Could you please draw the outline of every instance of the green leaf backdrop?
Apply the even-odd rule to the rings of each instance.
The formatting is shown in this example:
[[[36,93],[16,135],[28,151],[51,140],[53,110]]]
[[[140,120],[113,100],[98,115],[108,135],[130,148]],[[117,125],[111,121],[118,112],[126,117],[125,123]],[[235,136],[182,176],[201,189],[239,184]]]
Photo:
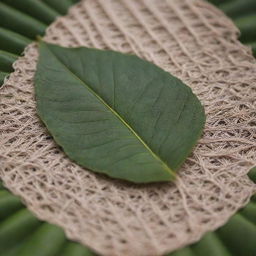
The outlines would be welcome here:
[[[19,199],[11,194],[0,184],[0,256],[88,256],[96,255],[86,248],[76,243],[67,240],[62,230],[56,226],[37,220],[23,205]],[[43,35],[46,28],[57,16],[65,14],[70,6],[79,0],[22,0],[0,0],[0,84],[2,84],[4,79],[12,70],[12,64],[22,52],[25,46],[35,39],[36,35]],[[167,255],[171,256],[256,256],[256,200],[254,196],[251,201],[247,206],[232,217],[229,222],[215,232],[211,232],[206,235],[197,243]],[[256,55],[256,0],[208,0],[225,12],[230,16],[241,31],[242,35],[240,38],[243,43],[252,46],[253,53]],[[256,168],[253,168],[250,173],[251,179],[256,183]],[[44,247],[47,242],[48,248]]]
[[[64,233],[61,228],[38,220],[30,212],[21,202],[18,197],[14,196],[3,187],[0,182],[0,255],[3,256],[95,256],[97,255],[81,245],[73,242],[66,239]],[[208,233],[198,242],[194,244],[167,255],[165,256],[255,256],[256,254],[256,196],[254,196],[246,207],[237,212],[224,226],[213,232]],[[249,172],[249,176],[256,184],[256,167]]]

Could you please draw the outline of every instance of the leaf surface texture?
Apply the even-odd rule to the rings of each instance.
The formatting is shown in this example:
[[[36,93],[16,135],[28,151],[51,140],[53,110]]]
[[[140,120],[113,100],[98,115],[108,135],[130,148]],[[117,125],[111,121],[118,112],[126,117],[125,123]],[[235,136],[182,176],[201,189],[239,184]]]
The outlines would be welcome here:
[[[39,115],[56,141],[64,150],[69,157],[80,165],[97,172],[103,173],[113,177],[139,183],[173,180],[177,170],[191,151],[201,133],[205,120],[204,110],[201,104],[190,88],[181,81],[158,67],[133,55],[126,55],[116,52],[85,48],[65,48],[40,42],[40,55],[35,78],[37,105]]]

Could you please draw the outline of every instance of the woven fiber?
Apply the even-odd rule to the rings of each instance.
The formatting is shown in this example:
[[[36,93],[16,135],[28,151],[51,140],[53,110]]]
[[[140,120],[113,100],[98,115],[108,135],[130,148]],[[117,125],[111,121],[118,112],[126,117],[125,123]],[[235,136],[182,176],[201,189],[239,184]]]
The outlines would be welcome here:
[[[69,160],[52,139],[36,114],[33,79],[38,53],[36,45],[32,44],[27,47],[25,54],[14,65],[15,71],[6,82],[0,93],[1,106],[0,111],[0,174],[7,187],[16,194],[22,197],[27,206],[40,218],[63,227],[69,238],[76,240],[103,255],[116,256],[150,256],[161,255],[198,240],[206,231],[213,230],[225,223],[236,210],[245,205],[256,188],[246,175],[249,169],[256,164],[256,64],[249,49],[239,43],[237,30],[228,18],[208,3],[198,0],[84,0],[72,8],[67,16],[59,18],[48,29],[45,40],[64,46],[85,46],[115,50],[127,53],[133,53],[156,64],[180,78],[189,85],[205,106],[207,117],[204,133],[198,144],[181,169],[175,183],[155,184],[141,186],[110,179],[83,169]]]

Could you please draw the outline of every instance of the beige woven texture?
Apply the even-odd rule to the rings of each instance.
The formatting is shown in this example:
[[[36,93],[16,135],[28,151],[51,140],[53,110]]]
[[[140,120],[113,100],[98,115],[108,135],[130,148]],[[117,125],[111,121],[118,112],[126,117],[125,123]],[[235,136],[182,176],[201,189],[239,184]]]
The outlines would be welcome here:
[[[36,115],[33,81],[38,54],[36,46],[32,44],[26,50],[25,55],[15,63],[15,70],[1,91],[0,128],[0,174],[6,185],[16,194],[20,195],[28,206],[39,218],[59,225],[64,228],[69,238],[79,241],[102,255],[117,256],[156,256],[174,250],[197,240],[208,230],[213,230],[223,224],[239,208],[245,205],[256,188],[246,175],[249,169],[256,164],[256,104],[256,64],[249,49],[241,45],[237,39],[238,30],[222,13],[206,2],[195,0],[85,0],[72,8],[67,16],[60,18],[50,26],[45,37],[47,41],[66,46],[85,46],[109,49],[135,54],[156,64],[180,78],[192,88],[205,106],[207,120],[203,136],[183,166],[175,183],[157,184],[139,186],[116,181],[88,171],[71,162],[54,142]]]

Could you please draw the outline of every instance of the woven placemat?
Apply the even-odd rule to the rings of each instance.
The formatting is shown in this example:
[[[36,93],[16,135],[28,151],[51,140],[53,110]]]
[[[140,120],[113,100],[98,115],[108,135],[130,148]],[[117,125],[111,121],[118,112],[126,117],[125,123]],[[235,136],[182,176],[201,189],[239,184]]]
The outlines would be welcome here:
[[[245,205],[256,188],[246,175],[249,169],[256,164],[256,103],[256,63],[249,50],[237,40],[238,31],[227,17],[208,3],[198,0],[84,0],[72,8],[67,16],[59,18],[48,29],[45,40],[65,46],[85,46],[115,50],[127,53],[133,53],[156,64],[180,78],[189,85],[205,106],[207,120],[203,135],[198,144],[183,166],[175,183],[155,184],[144,186],[134,185],[110,179],[86,170],[71,162],[53,141],[36,114],[33,79],[38,53],[36,44],[32,44],[27,47],[25,53],[14,65],[15,70],[0,91],[0,176],[11,191],[22,197],[27,206],[40,218],[63,227],[68,237],[78,241],[103,255],[120,256],[146,256],[161,255],[198,240],[206,231],[215,229],[224,223],[239,208]]]

